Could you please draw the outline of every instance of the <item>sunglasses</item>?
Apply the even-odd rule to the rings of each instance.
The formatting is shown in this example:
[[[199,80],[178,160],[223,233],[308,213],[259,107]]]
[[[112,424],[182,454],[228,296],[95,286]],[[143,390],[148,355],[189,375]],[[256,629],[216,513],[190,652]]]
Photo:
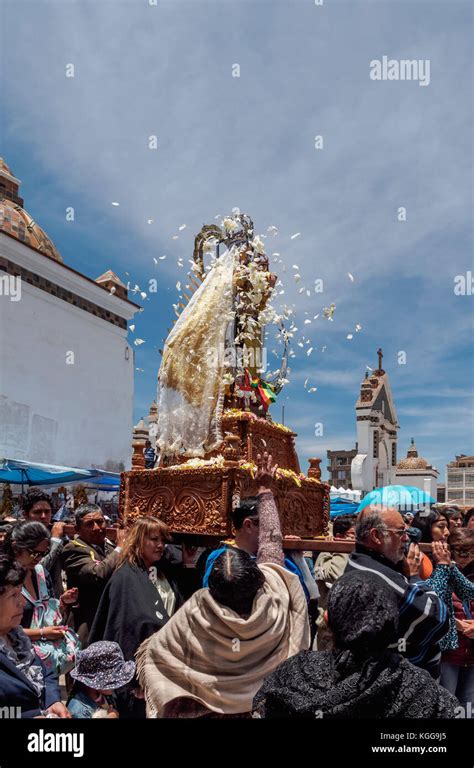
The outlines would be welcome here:
[[[42,551],[32,550],[28,550],[29,554],[31,558],[32,559],[36,561],[41,559],[45,556],[50,553],[50,549],[49,546],[46,550]]]

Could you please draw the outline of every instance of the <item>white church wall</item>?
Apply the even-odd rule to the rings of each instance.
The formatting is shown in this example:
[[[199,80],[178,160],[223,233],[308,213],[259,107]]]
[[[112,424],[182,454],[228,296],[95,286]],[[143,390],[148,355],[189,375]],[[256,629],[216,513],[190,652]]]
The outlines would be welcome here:
[[[20,301],[12,301],[6,296],[0,296],[1,337],[0,410],[0,455],[27,460],[76,466],[105,466],[108,462],[129,464],[131,455],[133,380],[134,371],[133,352],[126,342],[126,331],[24,282]],[[108,293],[93,285],[86,289],[104,299],[102,306],[111,302]],[[49,261],[47,267],[59,273],[61,267]]]

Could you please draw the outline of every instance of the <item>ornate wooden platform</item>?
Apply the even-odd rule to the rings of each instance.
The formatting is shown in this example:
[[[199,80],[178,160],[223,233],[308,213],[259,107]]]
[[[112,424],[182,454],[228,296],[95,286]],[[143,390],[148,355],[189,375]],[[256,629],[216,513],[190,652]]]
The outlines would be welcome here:
[[[153,515],[165,521],[174,533],[207,536],[226,537],[231,534],[231,509],[238,504],[239,499],[254,495],[257,490],[253,475],[257,453],[270,452],[279,468],[273,487],[284,535],[296,535],[306,539],[327,535],[329,519],[329,486],[320,481],[319,459],[311,459],[307,477],[301,473],[294,443],[295,433],[285,427],[254,416],[247,412],[224,412],[221,429],[226,436],[220,449],[201,461],[176,457],[171,466],[161,466],[154,469],[144,469],[142,448],[134,444],[135,452],[131,471],[121,473],[120,510],[121,520],[128,525],[140,516]]]

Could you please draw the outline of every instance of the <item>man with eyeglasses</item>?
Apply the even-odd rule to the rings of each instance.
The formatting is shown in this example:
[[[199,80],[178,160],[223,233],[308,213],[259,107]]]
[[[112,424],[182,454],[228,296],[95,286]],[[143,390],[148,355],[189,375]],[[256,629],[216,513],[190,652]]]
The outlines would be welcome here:
[[[369,506],[360,512],[355,526],[356,542],[355,550],[350,556],[346,571],[355,570],[376,574],[395,591],[399,605],[399,637],[397,648],[412,663],[427,670],[435,679],[439,679],[441,654],[439,646],[439,642],[449,629],[447,609],[443,601],[432,591],[419,582],[419,574],[421,563],[421,555],[418,545],[411,543],[405,556],[405,546],[409,539],[405,524],[401,515],[397,509],[379,506]]]
[[[75,517],[77,534],[63,549],[63,566],[66,573],[68,587],[77,587],[79,591],[78,604],[73,607],[75,629],[81,640],[83,649],[87,645],[89,633],[105,585],[117,566],[125,531],[117,529],[117,547],[106,539],[106,522],[100,506],[93,504],[83,504],[76,510]]]

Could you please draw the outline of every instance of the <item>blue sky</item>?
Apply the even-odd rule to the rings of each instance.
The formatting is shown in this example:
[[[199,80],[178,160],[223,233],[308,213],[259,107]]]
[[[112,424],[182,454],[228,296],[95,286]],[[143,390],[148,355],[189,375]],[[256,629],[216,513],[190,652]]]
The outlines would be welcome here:
[[[149,279],[158,279],[158,293],[149,294],[131,337],[146,340],[136,351],[135,420],[146,413],[155,391],[161,341],[172,321],[177,281],[186,278],[176,259],[191,259],[194,233],[236,206],[253,217],[256,233],[267,234],[267,253],[279,252],[284,263],[273,265],[286,290],[276,303],[296,304],[296,324],[314,350],[309,357],[296,344],[290,382],[271,411],[278,421],[285,403],[286,423],[296,429],[302,468],[310,455],[325,458],[327,448],[352,448],[356,437],[354,405],[367,366],[376,367],[376,349],[382,345],[400,422],[399,455],[403,456],[413,435],[420,452],[440,469],[458,453],[474,453],[472,296],[454,295],[454,278],[473,269],[472,6],[469,2],[325,0],[321,7],[310,0],[228,0],[150,1],[3,0],[1,153],[22,184],[25,207],[54,240],[66,263],[94,278],[109,268],[146,292]],[[370,61],[383,58],[430,60],[430,83],[370,80]],[[321,308],[335,302],[334,323],[322,318]],[[324,280],[323,294],[312,291],[316,277]],[[66,222],[66,207],[75,208],[75,222]],[[149,149],[148,136],[157,135],[158,149]],[[66,64],[74,64],[74,78],[66,78]],[[323,135],[323,149],[315,149],[315,135]],[[316,422],[323,424],[323,436],[313,435]],[[398,221],[398,208],[406,207],[406,221]],[[398,352],[406,351],[406,365],[398,365]],[[240,77],[232,77],[233,64],[240,64]],[[276,237],[266,233],[271,224],[279,228]],[[301,283],[292,278],[298,264]],[[297,292],[304,285],[312,296]],[[156,265],[152,257],[168,256]]]

